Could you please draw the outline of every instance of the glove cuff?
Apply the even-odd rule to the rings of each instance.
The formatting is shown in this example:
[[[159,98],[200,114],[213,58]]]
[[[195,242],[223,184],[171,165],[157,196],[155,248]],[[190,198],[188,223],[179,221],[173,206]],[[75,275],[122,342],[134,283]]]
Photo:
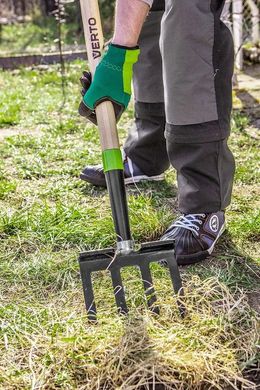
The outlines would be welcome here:
[[[131,50],[138,50],[139,48],[139,46],[138,45],[133,47],[124,46],[112,43],[110,43],[109,46],[112,46],[120,49]]]

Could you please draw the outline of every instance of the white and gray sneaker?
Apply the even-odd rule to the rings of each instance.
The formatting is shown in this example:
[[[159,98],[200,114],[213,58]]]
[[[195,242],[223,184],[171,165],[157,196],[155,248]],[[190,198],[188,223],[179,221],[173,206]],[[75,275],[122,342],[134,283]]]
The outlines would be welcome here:
[[[178,264],[183,265],[193,264],[201,261],[207,258],[213,251],[218,240],[225,230],[225,213],[222,211],[214,213],[196,214],[190,214],[184,215],[177,219],[168,229],[162,237],[161,240],[175,240],[175,252]]]
[[[161,174],[149,176],[143,173],[141,169],[128,157],[124,155],[124,171],[125,183],[126,185],[131,184],[148,181],[162,181],[165,179],[165,175]],[[102,165],[98,165],[94,166],[88,166],[84,169],[80,175],[81,179],[96,186],[106,187],[106,182],[104,173]]]

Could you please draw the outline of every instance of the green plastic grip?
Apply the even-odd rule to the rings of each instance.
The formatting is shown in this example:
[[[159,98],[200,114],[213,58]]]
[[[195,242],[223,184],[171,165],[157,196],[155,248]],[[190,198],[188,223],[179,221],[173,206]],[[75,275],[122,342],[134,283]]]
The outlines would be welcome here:
[[[107,149],[102,152],[102,156],[104,172],[107,172],[115,170],[123,170],[123,163],[121,151],[120,149]]]

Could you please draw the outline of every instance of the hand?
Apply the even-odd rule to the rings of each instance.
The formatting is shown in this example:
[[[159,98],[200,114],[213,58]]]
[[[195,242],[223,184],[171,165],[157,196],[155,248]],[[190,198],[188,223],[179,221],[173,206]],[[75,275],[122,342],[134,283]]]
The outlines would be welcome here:
[[[83,101],[82,101],[79,106],[79,114],[84,117],[86,118],[96,125],[97,125],[97,120],[95,110],[94,111],[88,108]],[[83,88],[82,87],[81,93],[83,97],[83,99],[85,95],[89,89],[91,85],[92,80],[92,76],[91,72],[83,71],[83,75],[80,79],[81,84]],[[114,102],[113,103],[115,114],[117,121],[119,120],[121,116],[124,109],[121,105]]]
[[[83,99],[79,107],[79,113],[95,124],[97,124],[95,109],[97,105],[104,101],[110,101],[113,103],[117,120],[118,121],[129,103],[131,96],[131,84],[133,72],[133,64],[138,61],[139,52],[139,48],[128,48],[111,44],[110,44],[107,52],[97,67],[93,81],[90,72],[83,72],[83,75],[80,80],[83,87],[82,92]]]

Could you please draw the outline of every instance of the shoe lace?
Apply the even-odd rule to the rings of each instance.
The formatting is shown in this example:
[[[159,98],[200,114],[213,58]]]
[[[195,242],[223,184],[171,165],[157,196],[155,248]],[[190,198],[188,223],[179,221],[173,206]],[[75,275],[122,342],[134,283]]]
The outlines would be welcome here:
[[[204,214],[188,214],[180,217],[179,218],[177,221],[175,221],[171,227],[171,229],[174,228],[183,228],[192,232],[197,236],[199,236],[199,229],[200,229],[198,225],[202,225],[203,223],[201,219],[201,218],[205,218],[207,216]]]
[[[130,172],[133,183],[138,192],[141,194],[141,192],[135,180],[134,171],[134,169],[133,164],[131,158],[127,156],[123,148],[122,153],[123,161],[126,161],[128,165],[129,171]]]
[[[126,155],[127,164],[128,162],[129,171],[133,180],[134,183],[134,170],[132,160],[127,156]]]

